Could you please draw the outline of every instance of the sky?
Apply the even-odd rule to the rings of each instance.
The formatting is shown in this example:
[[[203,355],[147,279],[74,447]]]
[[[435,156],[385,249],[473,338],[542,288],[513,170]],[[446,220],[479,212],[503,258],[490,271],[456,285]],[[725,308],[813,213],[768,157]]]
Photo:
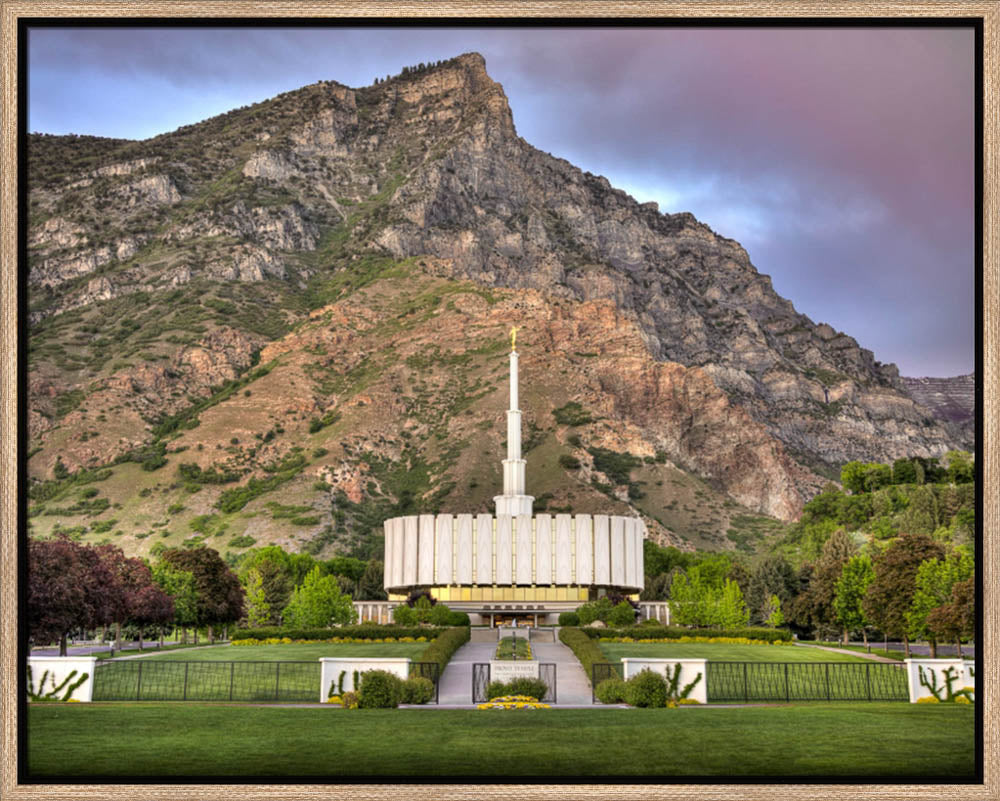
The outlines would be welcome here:
[[[741,242],[758,271],[771,276],[775,289],[815,322],[828,322],[909,376],[953,376],[975,369],[974,177],[974,35],[971,28],[612,28],[408,27],[363,28],[34,28],[28,36],[28,130],[142,139],[324,79],[360,88],[416,64],[476,51],[485,57],[489,74],[504,86],[519,135],[532,145],[607,179],[642,202],[657,201],[662,212],[689,211],[719,234]]]

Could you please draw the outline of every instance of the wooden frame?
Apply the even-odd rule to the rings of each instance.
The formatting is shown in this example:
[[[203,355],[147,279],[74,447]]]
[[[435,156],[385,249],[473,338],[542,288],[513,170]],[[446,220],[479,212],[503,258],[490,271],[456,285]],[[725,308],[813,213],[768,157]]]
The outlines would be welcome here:
[[[983,654],[991,660],[980,685],[985,708],[983,785],[679,785],[479,785],[242,785],[21,785],[17,783],[16,623],[17,538],[16,527],[16,418],[18,401],[16,308],[17,286],[17,142],[17,20],[27,17],[87,17],[99,19],[130,17],[253,17],[257,18],[340,17],[361,21],[367,17],[601,17],[807,17],[829,19],[848,17],[927,17],[982,18],[984,30],[983,189],[983,354],[984,413],[980,421],[984,485],[982,569],[984,588],[995,588],[1000,580],[1000,567],[996,539],[1000,529],[1000,513],[997,385],[998,381],[1000,266],[997,148],[1000,130],[1000,5],[993,0],[924,0],[917,2],[827,2],[811,0],[724,2],[672,0],[547,0],[471,0],[468,4],[443,0],[373,2],[282,0],[265,4],[230,0],[199,2],[161,0],[101,1],[0,0],[0,40],[2,44],[2,119],[0,159],[0,401],[3,428],[0,435],[0,703],[2,723],[0,796],[7,799],[104,798],[194,799],[231,797],[290,798],[480,799],[493,796],[568,799],[616,797],[626,799],[707,797],[729,799],[761,796],[794,799],[1000,799],[1000,723],[996,703],[1000,680],[995,661],[1000,609],[995,592],[986,592],[981,604],[984,625]]]

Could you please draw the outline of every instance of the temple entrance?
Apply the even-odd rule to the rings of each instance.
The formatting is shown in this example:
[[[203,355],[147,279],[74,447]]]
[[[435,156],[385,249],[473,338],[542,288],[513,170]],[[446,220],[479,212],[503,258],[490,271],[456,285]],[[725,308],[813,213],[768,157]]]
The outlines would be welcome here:
[[[537,626],[537,620],[541,615],[534,613],[513,613],[507,612],[501,613],[497,612],[490,615],[492,627],[507,626],[530,627]]]

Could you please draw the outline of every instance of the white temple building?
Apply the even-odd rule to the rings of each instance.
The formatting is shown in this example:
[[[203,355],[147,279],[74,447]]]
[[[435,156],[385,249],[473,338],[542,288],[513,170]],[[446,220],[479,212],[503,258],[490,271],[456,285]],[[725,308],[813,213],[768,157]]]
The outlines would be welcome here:
[[[532,514],[533,497],[526,494],[525,461],[521,453],[521,412],[518,406],[518,355],[514,328],[510,356],[510,404],[507,413],[507,458],[503,460],[503,494],[495,496],[495,514],[450,513],[397,517],[385,521],[384,585],[392,606],[415,591],[426,590],[453,609],[469,613],[472,624],[528,623],[555,624],[560,612],[574,610],[583,603],[611,592],[637,599],[644,582],[643,549],[646,527],[640,518],[597,514]]]

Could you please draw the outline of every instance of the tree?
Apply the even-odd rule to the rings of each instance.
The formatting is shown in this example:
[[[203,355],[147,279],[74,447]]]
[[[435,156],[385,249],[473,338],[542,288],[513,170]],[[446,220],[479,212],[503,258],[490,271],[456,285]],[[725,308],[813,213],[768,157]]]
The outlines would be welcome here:
[[[713,617],[716,624],[724,628],[735,628],[744,627],[748,624],[750,615],[743,598],[742,592],[737,582],[727,578],[724,582],[721,592],[716,595],[715,608]]]
[[[121,628],[123,624],[136,623],[143,615],[143,604],[150,605],[150,609],[162,604],[162,600],[154,596],[163,592],[158,587],[154,587],[149,567],[142,559],[127,557],[121,549],[116,546],[108,544],[95,547],[98,556],[115,578],[113,589],[109,588],[107,601],[112,610],[111,622],[115,623],[116,647],[121,648]],[[139,634],[140,648],[142,633],[140,628]],[[147,589],[154,594],[149,596]]]
[[[892,467],[893,479],[893,484],[917,484],[917,471],[914,462],[909,459],[903,458],[895,460]]]
[[[850,631],[860,629],[867,647],[867,622],[862,605],[862,601],[869,586],[874,579],[874,571],[870,558],[866,555],[858,555],[849,559],[843,566],[842,572],[835,585],[833,607],[836,618],[843,630],[844,644],[847,645]]]
[[[769,627],[776,628],[781,625],[784,619],[782,611],[780,598],[776,595],[771,595],[765,607],[766,616],[765,621]]]
[[[903,638],[907,657],[909,653],[909,641],[906,616],[910,609],[916,588],[915,583],[917,571],[924,561],[943,558],[944,548],[926,535],[916,534],[904,534],[894,541],[874,562],[875,577],[865,594],[862,605],[865,616],[888,636]]]
[[[935,608],[927,615],[927,625],[937,638],[943,640],[952,639],[956,642],[959,656],[961,656],[961,641],[973,637],[975,622],[975,596],[974,579],[970,577],[953,585],[950,602]]]
[[[865,491],[865,487],[864,483],[867,470],[864,463],[857,461],[850,461],[841,468],[841,482],[845,490],[854,494],[858,494]]]
[[[75,629],[96,627],[111,622],[114,610],[113,602],[117,593],[116,579],[93,548],[75,543],[66,538],[56,538],[48,540],[28,540],[28,582],[27,619],[29,635],[36,644],[58,640],[61,657],[67,654],[66,635]]]
[[[268,546],[255,550],[240,562],[239,569],[240,578],[248,594],[248,604],[251,587],[251,576],[255,576],[254,581],[259,581],[259,587],[255,587],[253,618],[258,622],[254,625],[279,625],[281,611],[288,603],[294,586],[290,556],[278,546]],[[248,619],[252,616],[248,608]],[[262,613],[266,607],[267,615]]]
[[[931,611],[950,602],[954,584],[973,577],[974,565],[970,554],[963,551],[954,551],[944,559],[931,559],[921,563],[916,573],[914,594],[910,609],[906,612],[907,634],[914,639],[927,639],[930,646],[932,659],[936,657],[937,636],[935,630],[926,622]]]
[[[948,452],[945,456],[947,466],[947,477],[950,482],[955,484],[972,483],[975,479],[975,464],[972,455],[968,451],[956,450]]]
[[[746,602],[751,614],[751,622],[761,622],[767,619],[771,596],[777,596],[781,602],[786,604],[794,597],[797,587],[797,578],[795,569],[782,554],[769,554],[758,559],[751,567],[750,574],[746,587]]]
[[[322,576],[318,565],[306,576],[302,585],[296,588],[288,605],[283,612],[285,624],[302,627],[327,627],[337,624],[348,624],[354,621],[356,614],[350,597],[342,594],[335,575]]]
[[[244,580],[244,585],[246,593],[246,617],[250,626],[270,625],[272,609],[264,589],[264,583],[259,569],[254,568],[249,571]]]
[[[842,573],[843,567],[855,552],[856,547],[848,534],[842,530],[835,531],[824,545],[815,566],[805,597],[800,600],[799,608],[808,620],[809,625],[818,632],[836,626],[836,617],[833,606],[836,583]]]
[[[161,559],[175,568],[188,571],[193,575],[197,596],[196,626],[208,625],[210,639],[214,639],[213,627],[218,624],[236,622],[243,616],[244,592],[239,580],[214,549],[203,547],[168,549],[162,553]]]
[[[172,600],[174,609],[173,623],[182,629],[185,642],[186,640],[186,627],[197,625],[197,611],[198,597],[193,574],[188,571],[180,570],[165,562],[160,561],[152,566],[152,579]]]
[[[384,589],[384,567],[382,562],[373,558],[366,563],[365,571],[358,584],[358,600],[387,600],[387,595]]]

